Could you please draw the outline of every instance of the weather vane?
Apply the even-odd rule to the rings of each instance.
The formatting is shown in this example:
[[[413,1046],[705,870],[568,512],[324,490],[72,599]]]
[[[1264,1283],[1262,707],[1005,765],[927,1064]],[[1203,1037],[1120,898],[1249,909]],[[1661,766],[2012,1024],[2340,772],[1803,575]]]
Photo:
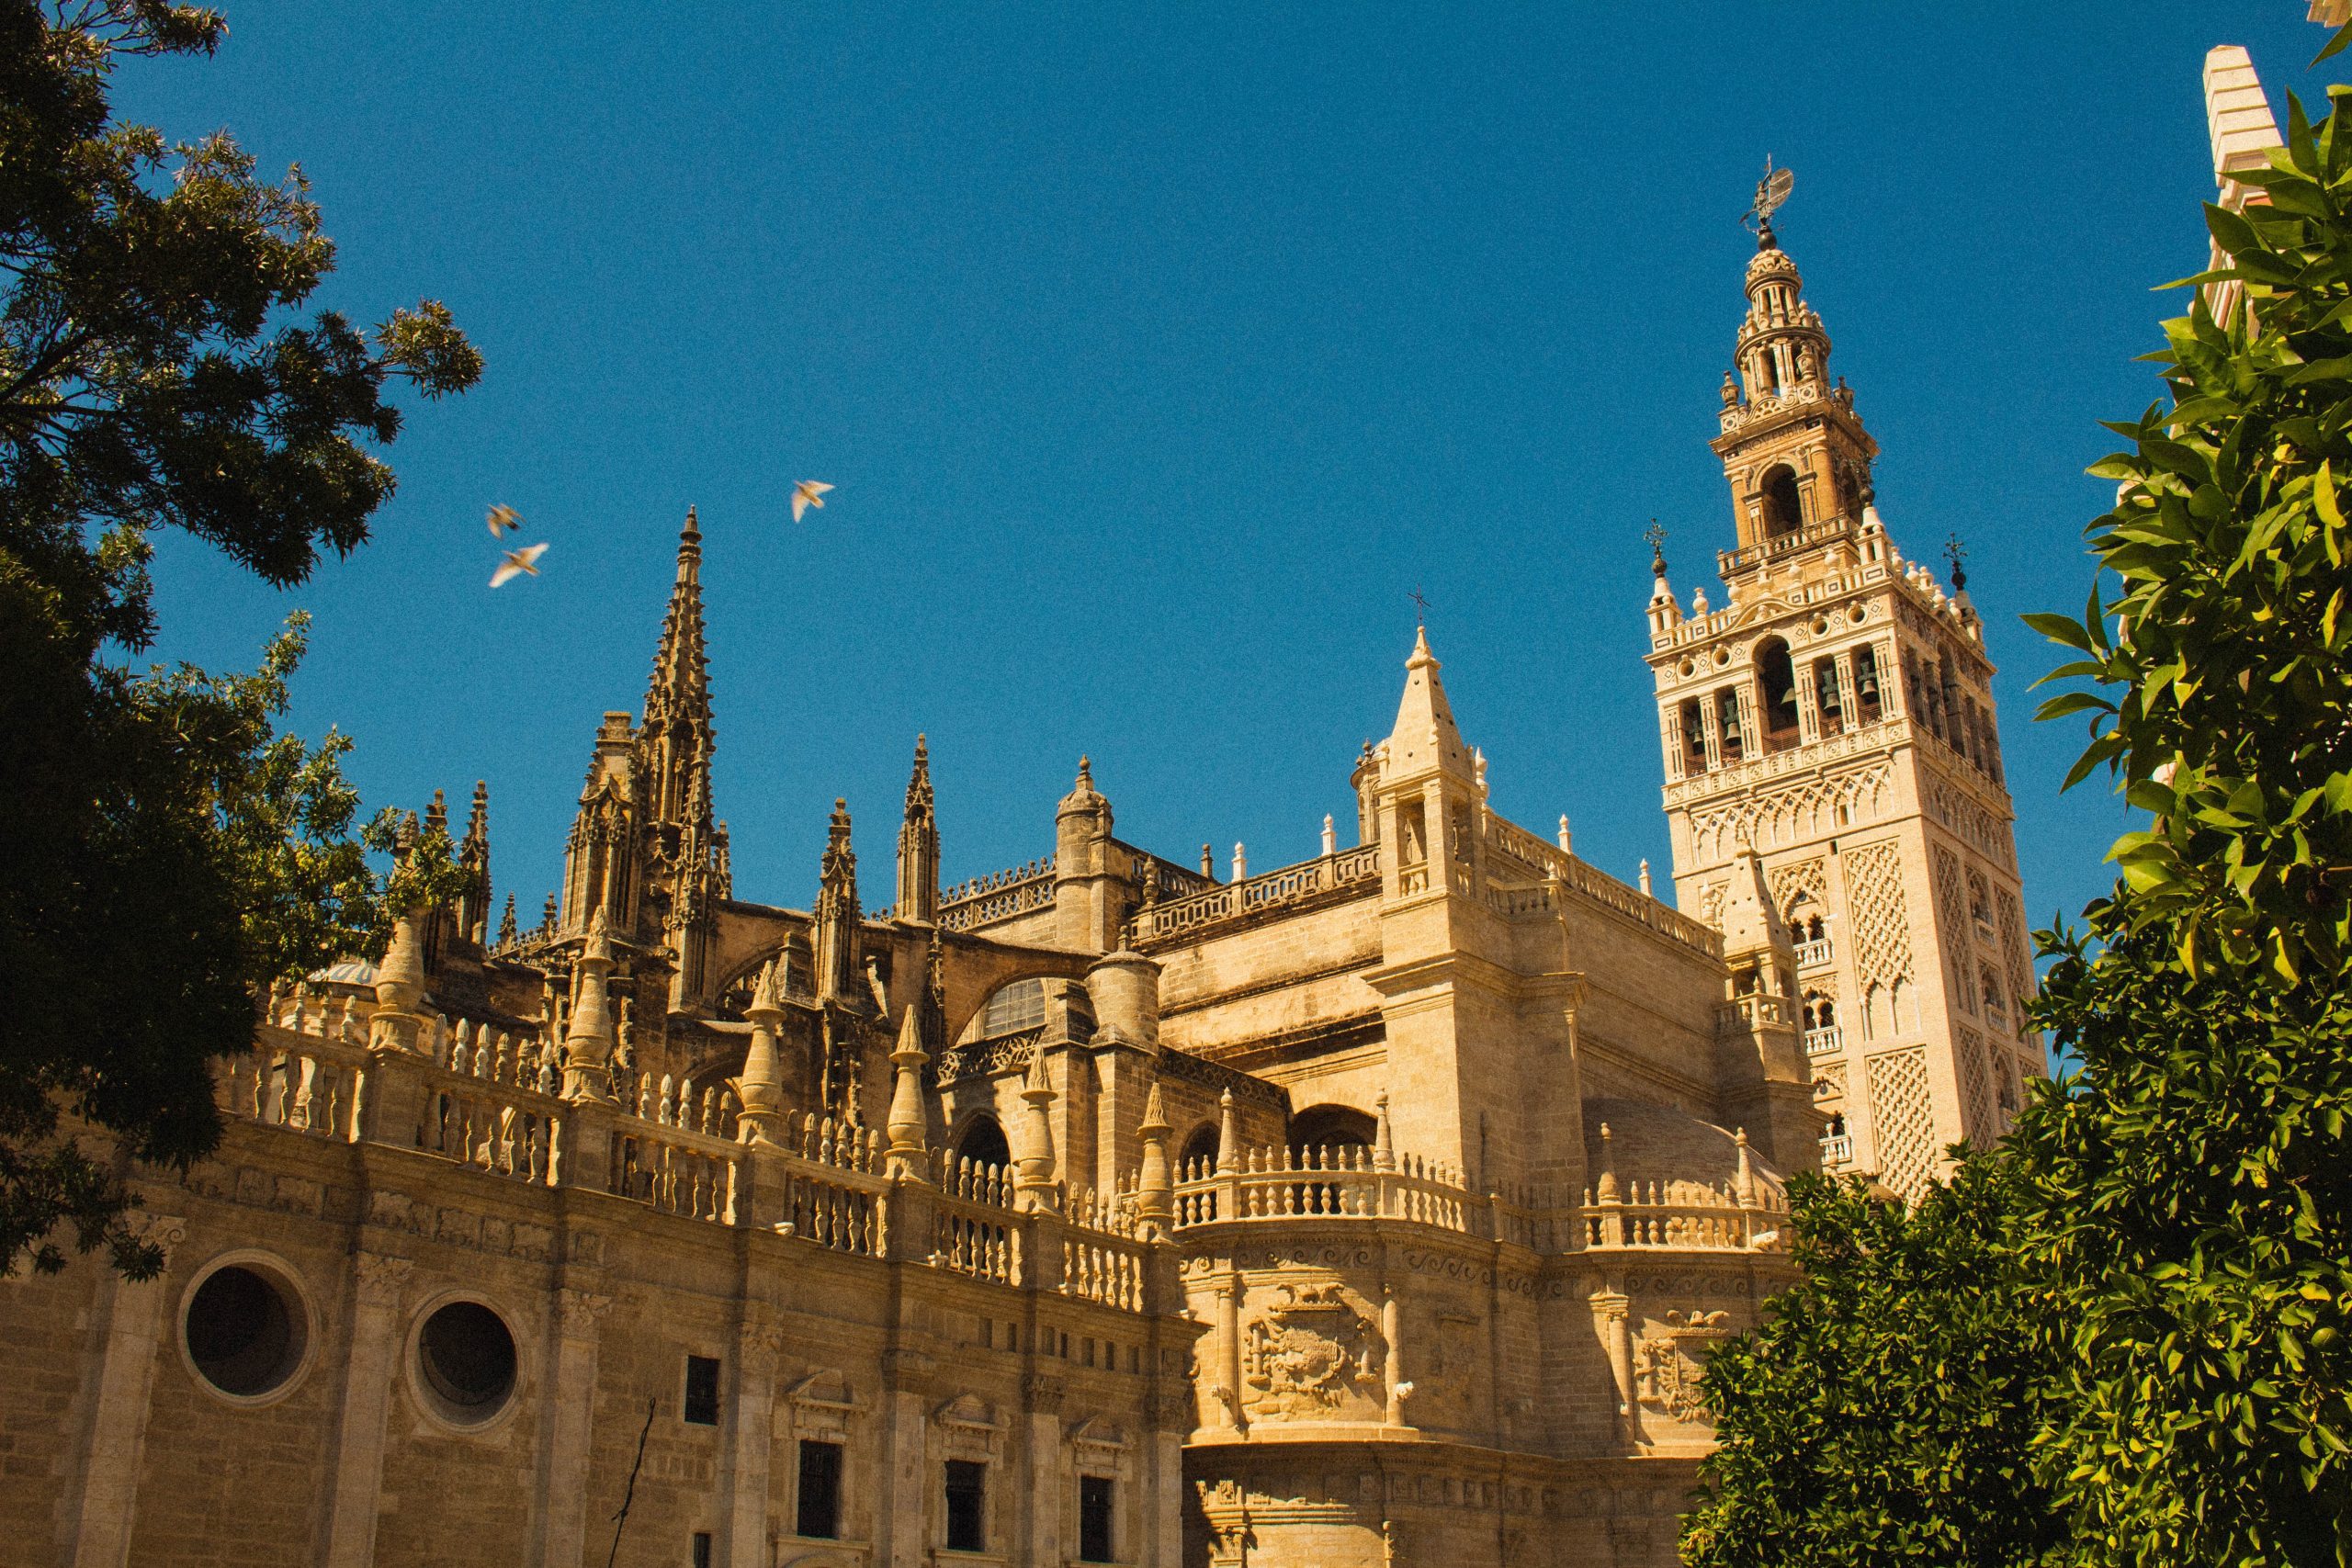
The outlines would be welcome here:
[[[1752,206],[1742,219],[1742,225],[1759,234],[1769,231],[1770,216],[1786,202],[1792,187],[1794,173],[1787,168],[1774,169],[1768,154],[1764,176],[1758,183]]]
[[[1668,532],[1657,518],[1653,517],[1643,536],[1653,547],[1653,559],[1654,572],[1662,576],[1667,569],[1662,548],[1668,537]]]
[[[1967,550],[1960,536],[1955,531],[1947,537],[1944,553],[1950,566],[1950,575],[1955,592],[1964,592],[1966,581],[1964,564],[1967,558]]]
[[[1417,605],[1417,626],[1425,626],[1427,611],[1430,606],[1430,603],[1418,585],[1408,595],[1408,599]]]

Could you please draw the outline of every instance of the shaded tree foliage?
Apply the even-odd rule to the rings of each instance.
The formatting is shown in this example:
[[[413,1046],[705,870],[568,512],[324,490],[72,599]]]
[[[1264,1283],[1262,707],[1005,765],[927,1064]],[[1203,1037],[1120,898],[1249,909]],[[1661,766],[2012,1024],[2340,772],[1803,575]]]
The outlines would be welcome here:
[[[1864,1180],[1802,1175],[1791,1179],[1792,1253],[1804,1276],[1776,1298],[1762,1327],[1727,1342],[1711,1358],[1705,1382],[1721,1444],[1703,1470],[1710,1490],[1683,1525],[1682,1559],[1699,1568],[1871,1568],[1895,1562],[1996,1568],[2059,1561],[2065,1533],[2030,1461],[2030,1441],[2044,1423],[2045,1349],[2026,1322],[2035,1310],[2016,1269],[2014,1173],[2007,1162],[1975,1158],[1911,1207],[1873,1195]]]
[[[390,849],[396,824],[383,817],[355,839],[356,798],[340,773],[341,737],[313,748],[273,731],[305,630],[298,617],[253,676],[217,678],[186,667],[139,673],[121,660],[148,647],[156,632],[147,569],[154,529],[186,529],[277,586],[302,581],[322,552],[355,549],[394,480],[372,450],[397,436],[401,415],[384,398],[395,380],[434,398],[471,385],[481,362],[441,306],[429,300],[365,333],[331,310],[296,317],[334,259],[299,171],[270,184],[225,132],[180,147],[110,114],[110,75],[125,57],[211,54],[226,31],[218,13],[154,0],[0,1],[0,1267],[61,1268],[60,1227],[136,1275],[158,1262],[126,1222],[121,1171],[131,1157],[183,1168],[218,1141],[208,1064],[249,1041],[257,988],[377,939],[387,897],[411,899],[446,881],[446,845],[415,845],[388,889],[369,870],[364,846]],[[112,1134],[115,1147],[87,1147],[60,1131],[63,1111]]]

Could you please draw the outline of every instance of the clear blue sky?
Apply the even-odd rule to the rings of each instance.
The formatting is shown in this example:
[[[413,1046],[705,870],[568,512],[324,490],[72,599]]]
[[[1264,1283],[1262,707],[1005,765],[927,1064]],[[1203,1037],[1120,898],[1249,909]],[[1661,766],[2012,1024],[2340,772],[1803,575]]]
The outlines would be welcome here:
[[[640,702],[685,505],[700,506],[719,733],[717,786],[742,896],[806,905],[832,797],[851,800],[871,904],[883,902],[912,736],[930,732],[951,879],[1040,853],[1081,750],[1130,839],[1180,858],[1244,839],[1260,869],[1312,855],[1325,811],[1349,829],[1351,761],[1392,719],[1420,584],[1458,718],[1488,756],[1498,807],[1539,829],[1568,811],[1583,856],[1621,875],[1667,857],[1645,639],[1645,524],[1661,517],[1683,596],[1731,532],[1728,495],[1708,448],[1751,243],[1736,223],[1767,153],[1798,172],[1781,229],[1883,452],[1876,493],[1899,547],[1924,558],[1960,530],[1996,660],[2030,905],[2037,920],[2099,892],[2119,808],[2095,786],[2056,795],[2080,734],[2030,725],[2028,682],[2053,660],[2016,614],[2082,604],[2100,429],[2150,400],[2159,282],[2200,266],[2210,172],[2198,73],[2209,45],[2246,43],[2279,107],[2324,39],[2299,5],[1357,7],[741,7],[228,5],[232,35],[217,60],[128,67],[119,106],[180,137],[227,125],[272,169],[300,161],[342,250],[324,300],[369,321],[422,295],[446,299],[489,362],[474,394],[413,412],[374,543],[280,596],[178,540],[158,560],[165,656],[243,668],[289,608],[317,616],[292,724],[354,734],[353,770],[372,807],[492,784],[495,875],[531,915],[553,885],[598,713]],[[493,501],[552,544],[542,578],[488,592]],[[836,483],[833,505],[796,528],[786,493],[801,477]]]

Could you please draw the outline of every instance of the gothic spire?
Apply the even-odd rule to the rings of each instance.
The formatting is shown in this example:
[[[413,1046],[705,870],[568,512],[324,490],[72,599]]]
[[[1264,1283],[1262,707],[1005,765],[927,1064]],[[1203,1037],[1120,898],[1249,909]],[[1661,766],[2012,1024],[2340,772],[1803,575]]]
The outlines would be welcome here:
[[[488,928],[492,895],[487,817],[487,781],[477,781],[466,832],[458,848],[458,863],[468,874],[468,884],[458,901],[458,923],[461,935],[487,946]]]
[[[692,819],[707,829],[710,807],[709,768],[715,740],[700,589],[701,536],[695,510],[690,506],[680,536],[675,585],[667,610],[646,697],[640,731],[649,764],[649,806],[656,821],[677,824]]]
[[[897,915],[903,919],[931,922],[937,919],[939,897],[939,843],[925,737],[918,735],[898,848]]]
[[[820,864],[820,886],[814,913],[814,946],[816,991],[820,1002],[839,1002],[859,994],[861,916],[855,876],[855,858],[851,840],[851,820],[844,799],[836,799],[831,821],[828,844]]]

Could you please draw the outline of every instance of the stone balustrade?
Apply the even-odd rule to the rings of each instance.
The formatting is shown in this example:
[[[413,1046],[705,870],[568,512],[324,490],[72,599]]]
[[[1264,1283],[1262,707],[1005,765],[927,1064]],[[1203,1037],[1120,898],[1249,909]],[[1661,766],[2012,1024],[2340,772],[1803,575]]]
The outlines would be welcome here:
[[[817,1114],[778,1113],[760,1136],[744,1125],[732,1095],[644,1077],[620,1079],[613,1100],[560,1096],[558,1061],[536,1035],[503,1032],[470,1021],[406,1015],[405,1032],[368,1042],[377,1009],[364,998],[274,998],[249,1051],[230,1059],[215,1079],[218,1102],[231,1120],[307,1139],[385,1145],[512,1184],[586,1190],[695,1224],[752,1227],[854,1256],[911,1263],[1010,1288],[1050,1292],[1136,1313],[1172,1313],[1182,1306],[1173,1244],[1160,1228],[1139,1221],[1133,1195],[1016,1191],[1009,1168],[930,1155],[913,1173],[895,1171],[881,1134]]]
[[[1054,904],[1057,858],[1049,853],[1012,868],[974,878],[944,890],[940,897],[938,923],[948,931],[967,931]]]
[[[1155,941],[1276,909],[1291,908],[1335,892],[1376,890],[1380,873],[1378,846],[1367,845],[1290,865],[1236,882],[1212,886],[1183,897],[1144,907],[1136,911],[1128,934],[1129,945],[1138,947]]]
[[[1617,1247],[1745,1251],[1768,1250],[1777,1244],[1786,1204],[1770,1187],[1759,1182],[1745,1203],[1731,1191],[1683,1181],[1667,1185],[1634,1183],[1623,1192],[1566,1194],[1538,1188],[1512,1195],[1475,1193],[1453,1168],[1410,1156],[1387,1156],[1357,1146],[1301,1151],[1265,1147],[1238,1154],[1235,1169],[1221,1171],[1207,1160],[1185,1166],[1175,1187],[1175,1224],[1179,1234],[1198,1226],[1235,1223],[1253,1225],[1368,1221],[1416,1225],[1553,1254]]]

